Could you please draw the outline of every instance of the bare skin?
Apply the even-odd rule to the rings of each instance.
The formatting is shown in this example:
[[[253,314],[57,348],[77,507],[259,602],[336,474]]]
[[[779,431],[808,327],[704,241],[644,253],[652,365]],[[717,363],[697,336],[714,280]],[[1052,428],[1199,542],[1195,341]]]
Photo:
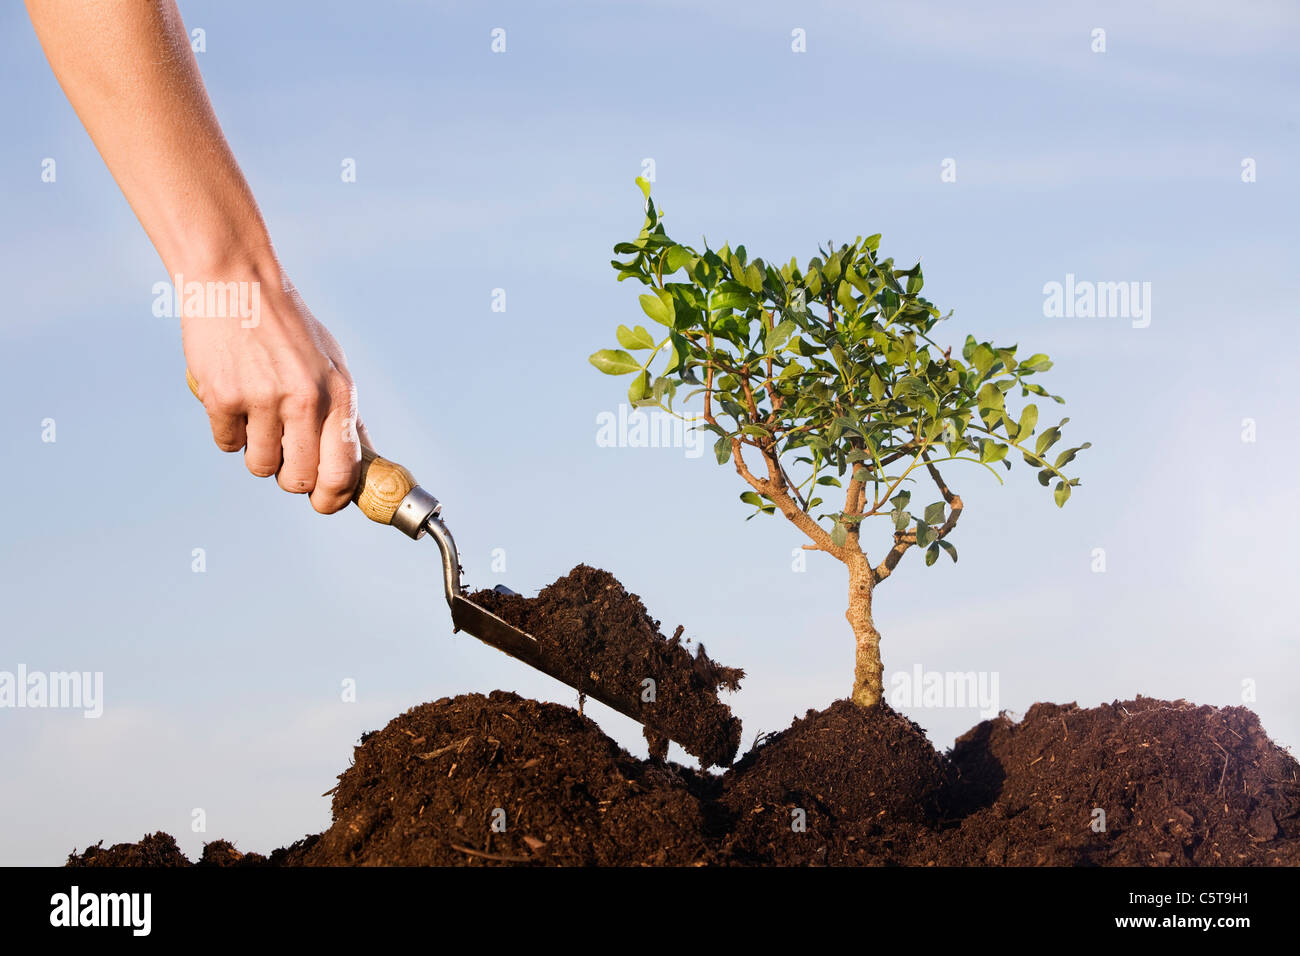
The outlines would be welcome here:
[[[255,319],[236,310],[205,307],[178,294],[184,353],[210,420],[214,441],[225,452],[243,451],[247,470],[260,477],[275,476],[284,491],[308,495],[317,512],[333,513],[347,506],[360,475],[360,441],[371,444],[357,417],[357,393],[341,349],[327,329],[314,318],[281,269],[263,218],[214,114],[174,0],[27,0],[27,10],[55,75],[172,277],[183,274],[184,282],[243,289],[246,302],[258,302]]]

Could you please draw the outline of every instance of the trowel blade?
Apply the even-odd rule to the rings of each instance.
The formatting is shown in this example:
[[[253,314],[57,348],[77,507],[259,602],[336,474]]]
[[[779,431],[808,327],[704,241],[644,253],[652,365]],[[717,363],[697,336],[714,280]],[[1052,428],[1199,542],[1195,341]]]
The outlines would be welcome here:
[[[451,605],[453,625],[458,630],[462,630],[490,645],[536,668],[549,673],[548,669],[541,663],[541,656],[537,640],[530,635],[514,627],[495,615],[461,596],[455,596]]]
[[[640,712],[639,702],[624,700],[607,692],[599,685],[578,687],[556,667],[548,662],[537,639],[513,626],[480,606],[459,595],[452,600],[452,620],[456,629],[465,632],[544,673],[579,692],[644,725],[663,733]]]

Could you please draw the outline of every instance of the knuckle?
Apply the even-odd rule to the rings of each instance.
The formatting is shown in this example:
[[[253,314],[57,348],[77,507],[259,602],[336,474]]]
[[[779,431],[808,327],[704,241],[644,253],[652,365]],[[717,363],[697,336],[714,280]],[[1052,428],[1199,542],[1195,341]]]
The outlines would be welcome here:
[[[244,409],[244,397],[240,390],[225,383],[215,383],[208,395],[206,406],[211,413],[230,416],[241,413]]]
[[[357,401],[357,390],[355,385],[347,376],[335,375],[328,387],[331,408],[354,408]]]
[[[356,475],[353,469],[342,470],[331,468],[322,470],[316,482],[316,488],[324,494],[335,496],[347,496],[351,494],[356,481]]]

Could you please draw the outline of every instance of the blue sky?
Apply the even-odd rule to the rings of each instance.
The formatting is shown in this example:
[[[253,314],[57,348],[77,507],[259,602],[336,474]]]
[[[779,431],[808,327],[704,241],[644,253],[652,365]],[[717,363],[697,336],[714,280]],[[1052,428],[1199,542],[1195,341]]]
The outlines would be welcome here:
[[[677,624],[750,676],[731,701],[751,738],[848,693],[853,662],[842,569],[822,555],[791,571],[798,533],[780,520],[745,520],[734,473],[677,449],[599,448],[595,418],[617,407],[624,389],[585,360],[640,314],[634,288],[614,282],[609,250],[642,224],[634,177],[654,159],[656,197],[676,238],[736,243],[778,262],[874,231],[899,263],[924,262],[927,296],[955,315],[938,331],[955,344],[969,333],[1052,355],[1051,389],[1068,398],[1069,436],[1094,442],[1076,464],[1083,482],[1064,511],[1018,466],[1002,489],[981,469],[946,476],[967,506],[954,540],[962,559],[926,569],[915,554],[876,593],[886,675],[913,669],[996,672],[1002,707],[1019,714],[1039,700],[1092,705],[1137,694],[1239,705],[1245,680],[1256,682],[1254,708],[1276,741],[1300,744],[1297,629],[1281,598],[1293,587],[1297,313],[1297,10],[1291,3],[991,4],[777,2],[669,3],[182,3],[186,24],[207,34],[199,61],[215,105],[297,287],[347,350],[374,441],[442,499],[472,586],[504,583],[530,594],[582,561],[611,569],[669,629]],[[450,629],[432,544],[411,542],[348,513],[324,519],[217,451],[184,382],[178,327],[150,310],[164,270],[53,79],[19,4],[1,9],[0,278],[11,302],[0,321],[0,602],[0,669],[104,671],[104,715],[0,708],[0,747],[10,784],[0,791],[0,863],[58,863],[69,850],[168,829],[190,853],[217,836],[263,852],[329,824],[328,791],[359,735],[423,700],[498,688],[572,704],[571,691]],[[1043,286],[1070,274],[1082,280],[1151,282],[1152,321],[1043,317]],[[974,708],[911,708],[941,748],[980,719]],[[637,725],[594,704],[589,710],[620,743],[644,755]],[[506,53],[490,52],[495,27],[506,29]],[[193,548],[206,550],[207,572],[191,572]],[[343,159],[356,160],[357,182],[340,181]],[[56,182],[40,181],[44,158],[57,160]],[[45,418],[56,420],[57,442],[40,440]],[[495,288],[506,289],[507,311],[490,310]],[[792,30],[806,31],[806,53],[792,52]],[[190,829],[195,807],[206,811],[207,832]],[[1106,549],[1106,573],[1092,571],[1094,548]],[[1094,28],[1106,30],[1106,52],[1092,53]],[[356,703],[341,701],[342,681],[356,681]],[[492,572],[493,549],[505,549],[506,572]]]

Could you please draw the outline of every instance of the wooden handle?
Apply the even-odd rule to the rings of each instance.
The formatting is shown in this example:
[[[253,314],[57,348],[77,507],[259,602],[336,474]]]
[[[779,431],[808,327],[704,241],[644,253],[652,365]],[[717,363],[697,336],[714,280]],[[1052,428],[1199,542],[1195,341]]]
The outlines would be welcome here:
[[[361,446],[362,458],[360,480],[351,498],[366,517],[380,524],[389,525],[403,500],[418,484],[412,474],[404,467],[380,456],[363,442]],[[190,391],[198,398],[198,384],[187,367],[186,380]]]

